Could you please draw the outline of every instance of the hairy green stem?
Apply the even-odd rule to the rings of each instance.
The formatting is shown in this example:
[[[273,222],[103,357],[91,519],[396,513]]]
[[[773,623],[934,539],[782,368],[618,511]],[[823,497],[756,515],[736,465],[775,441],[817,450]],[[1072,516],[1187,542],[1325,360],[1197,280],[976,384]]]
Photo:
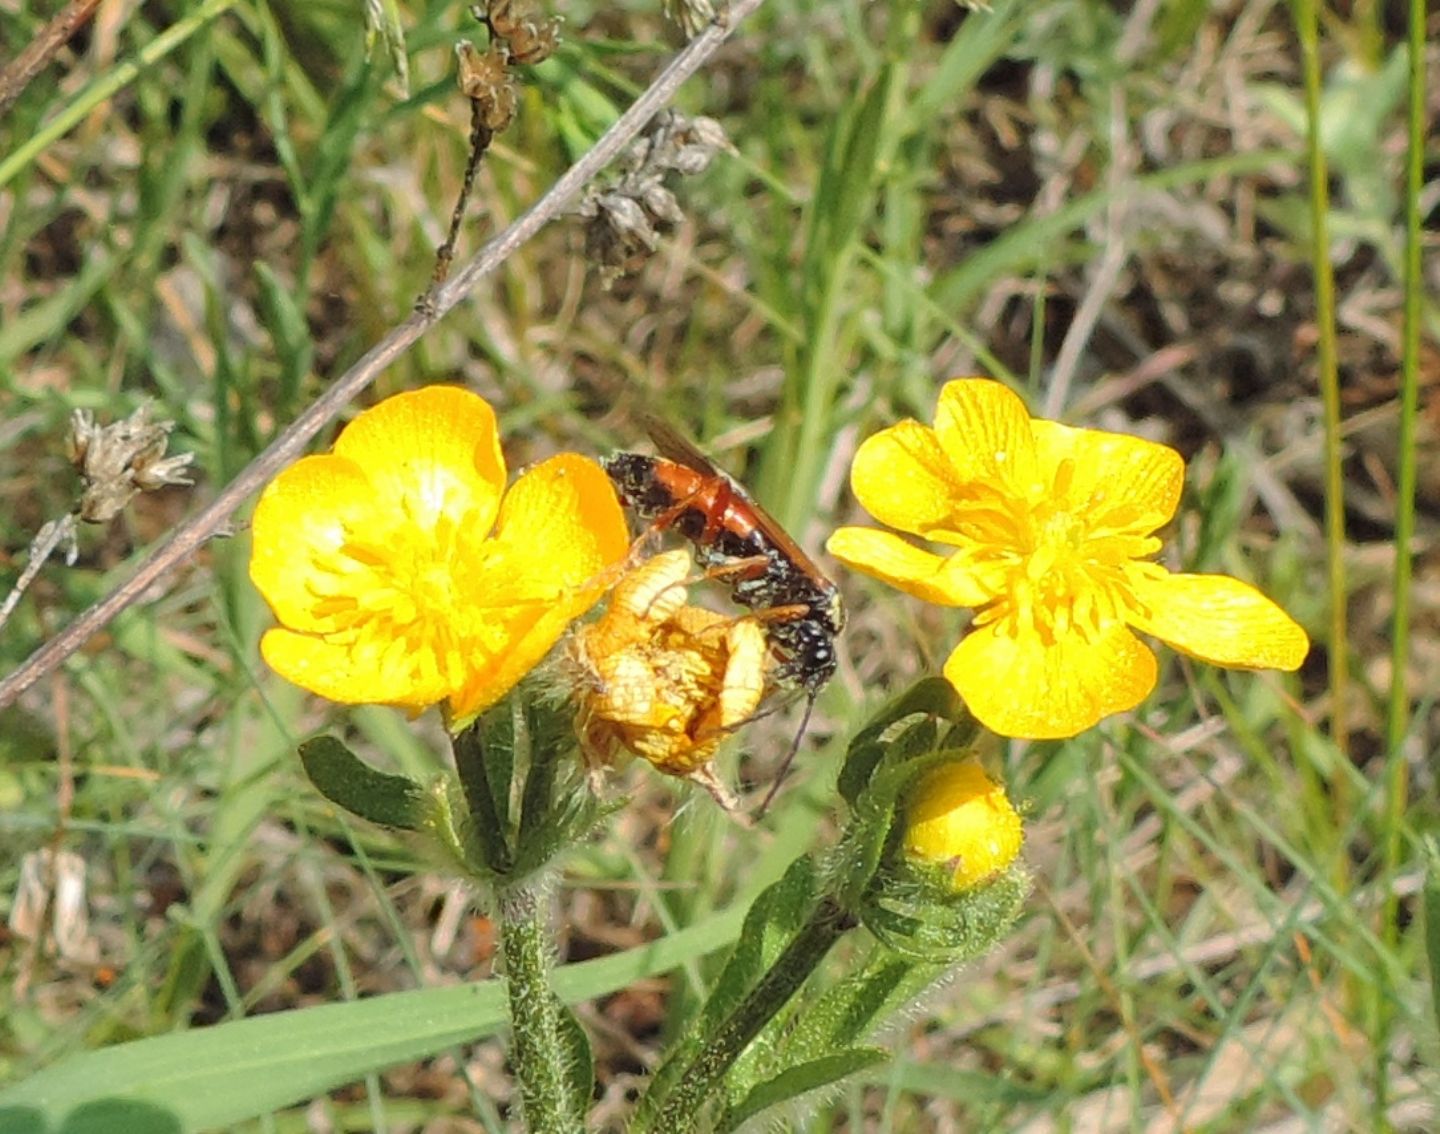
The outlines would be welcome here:
[[[579,1130],[579,1101],[574,1099],[567,1065],[568,1049],[563,1032],[560,1004],[548,982],[550,939],[546,910],[539,886],[532,882],[506,887],[496,893],[508,997],[512,1040],[510,1059],[520,1084],[526,1128],[529,1134],[557,1134]]]
[[[694,1054],[653,1116],[639,1115],[633,1128],[634,1132],[663,1131],[668,1134],[694,1129],[705,1105],[719,1089],[726,1073],[768,1022],[785,1006],[818,966],[835,942],[858,923],[835,897],[828,894],[820,899],[805,925],[801,927],[772,966],[699,1051]]]

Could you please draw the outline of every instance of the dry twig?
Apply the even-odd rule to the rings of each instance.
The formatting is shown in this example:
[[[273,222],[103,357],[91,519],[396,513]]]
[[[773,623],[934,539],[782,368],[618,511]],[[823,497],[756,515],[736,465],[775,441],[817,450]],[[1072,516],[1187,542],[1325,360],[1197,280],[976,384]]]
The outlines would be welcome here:
[[[72,0],[41,29],[21,53],[0,71],[0,117],[4,116],[28,85],[44,68],[59,49],[85,24],[90,21],[101,0]]]
[[[551,57],[558,42],[558,19],[534,19],[519,0],[489,0],[471,11],[489,30],[491,43],[483,53],[467,40],[456,45],[459,87],[471,104],[470,153],[446,238],[438,249],[431,284],[418,303],[420,311],[431,309],[435,293],[448,276],[465,214],[481,161],[497,135],[509,127],[517,112],[518,96],[511,64],[533,66]]]

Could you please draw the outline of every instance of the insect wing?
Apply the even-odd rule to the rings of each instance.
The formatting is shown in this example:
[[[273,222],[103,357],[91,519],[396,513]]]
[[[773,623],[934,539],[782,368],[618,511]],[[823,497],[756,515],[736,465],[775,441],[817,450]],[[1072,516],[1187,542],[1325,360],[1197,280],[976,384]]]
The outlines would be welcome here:
[[[742,491],[726,473],[711,462],[707,456],[692,442],[665,420],[654,415],[641,411],[636,415],[661,455],[670,460],[706,475],[726,479],[738,491]]]
[[[661,455],[672,461],[707,475],[723,478],[748,509],[755,525],[778,552],[801,572],[818,584],[830,586],[830,581],[783,527],[732,477],[717,466],[693,443],[667,422],[643,411],[638,416]]]

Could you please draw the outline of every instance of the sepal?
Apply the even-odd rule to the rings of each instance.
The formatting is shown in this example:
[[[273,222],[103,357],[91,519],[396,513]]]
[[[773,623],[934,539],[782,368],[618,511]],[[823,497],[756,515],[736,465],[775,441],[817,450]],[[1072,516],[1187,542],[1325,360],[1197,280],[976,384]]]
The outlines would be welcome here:
[[[480,717],[452,739],[454,756],[468,815],[463,841],[478,872],[494,881],[517,882],[546,868],[560,853],[584,840],[598,824],[621,804],[601,804],[583,782],[571,717],[564,706],[543,694],[535,683],[524,683],[507,699]]]
[[[969,742],[970,737],[962,740],[953,735],[957,728],[973,729],[973,724],[952,686],[942,677],[928,677],[920,680],[882,707],[850,742],[837,785],[838,789],[848,805],[854,807],[879,763],[894,745],[898,725],[908,718],[919,717],[933,729],[931,747],[941,744],[939,729],[943,722],[951,726],[943,742],[948,746],[958,746]],[[923,734],[916,731],[916,722],[911,722],[911,732],[918,736]]]
[[[362,761],[341,742],[330,736],[317,736],[300,744],[298,750],[304,770],[314,786],[331,802],[358,817],[391,828],[414,831],[433,826],[436,806],[435,794],[422,785],[403,775],[382,773]]]
[[[1032,887],[1029,874],[1022,866],[1011,866],[987,882],[958,893],[951,886],[951,872],[942,866],[911,864],[897,857],[876,875],[859,913],[863,924],[892,952],[919,964],[957,965],[984,954],[1010,932]]]

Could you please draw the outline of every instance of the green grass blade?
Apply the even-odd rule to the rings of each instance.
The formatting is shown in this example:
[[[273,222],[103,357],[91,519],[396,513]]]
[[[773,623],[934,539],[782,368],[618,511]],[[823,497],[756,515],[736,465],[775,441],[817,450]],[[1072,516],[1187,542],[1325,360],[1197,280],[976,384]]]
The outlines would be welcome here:
[[[1427,839],[1425,845],[1426,866],[1423,893],[1423,926],[1431,989],[1433,1015],[1436,1026],[1440,1028],[1440,843],[1433,839]]]
[[[1409,67],[1408,134],[1404,208],[1406,224],[1399,436],[1397,440],[1398,474],[1394,539],[1395,557],[1391,627],[1391,678],[1386,725],[1385,772],[1386,797],[1381,835],[1385,878],[1393,881],[1401,870],[1407,806],[1409,801],[1407,740],[1410,732],[1411,706],[1409,689],[1412,603],[1412,545],[1416,529],[1417,435],[1424,280],[1421,259],[1422,240],[1420,195],[1423,187],[1426,132],[1425,77],[1425,29],[1428,5],[1422,0],[1412,0],[1409,12]],[[1436,992],[1437,939],[1440,902],[1432,857],[1425,885],[1425,927],[1433,993],[1440,1007],[1440,992]],[[1390,887],[1382,909],[1381,933],[1388,947],[1396,951],[1400,941],[1399,897]],[[1379,1024],[1377,1079],[1382,1082],[1388,1077],[1387,1063],[1392,1015],[1383,1004]]]
[[[236,4],[236,0],[209,0],[193,12],[179,20],[139,51],[135,57],[104,73],[82,91],[53,119],[28,137],[0,162],[0,189],[6,185],[39,155],[93,111],[138,77],[142,72],[178,48],[212,21]]]

